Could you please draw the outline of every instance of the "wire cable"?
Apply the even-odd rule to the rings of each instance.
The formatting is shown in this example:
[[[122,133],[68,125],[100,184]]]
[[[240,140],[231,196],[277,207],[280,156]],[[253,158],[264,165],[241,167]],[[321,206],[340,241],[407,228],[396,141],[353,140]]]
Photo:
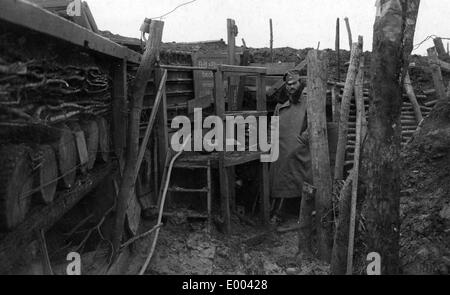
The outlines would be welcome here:
[[[150,19],[161,19],[176,11],[179,8],[183,6],[185,6],[192,3],[198,1],[196,0],[192,0],[181,4],[177,6],[172,10],[158,17],[154,17]]]

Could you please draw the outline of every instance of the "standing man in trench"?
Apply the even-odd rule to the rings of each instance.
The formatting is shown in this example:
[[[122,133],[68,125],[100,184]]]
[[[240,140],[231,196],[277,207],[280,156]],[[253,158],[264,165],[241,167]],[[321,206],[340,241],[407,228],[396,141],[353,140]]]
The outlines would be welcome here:
[[[283,199],[301,197],[303,182],[309,180],[311,173],[311,164],[307,131],[307,104],[305,96],[302,99],[302,93],[306,85],[300,78],[299,72],[295,71],[288,71],[284,77],[286,87],[285,92],[281,94],[279,101],[275,109],[274,116],[279,116],[279,157],[277,161],[272,163],[270,171],[271,186],[271,197],[275,200],[280,198],[280,210]]]

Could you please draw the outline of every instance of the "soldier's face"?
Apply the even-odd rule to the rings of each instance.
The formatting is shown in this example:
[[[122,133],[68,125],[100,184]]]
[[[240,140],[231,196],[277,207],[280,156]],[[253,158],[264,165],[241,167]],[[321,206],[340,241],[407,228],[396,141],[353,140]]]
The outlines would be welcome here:
[[[300,87],[300,81],[290,81],[286,83],[287,92],[290,94],[294,94]]]

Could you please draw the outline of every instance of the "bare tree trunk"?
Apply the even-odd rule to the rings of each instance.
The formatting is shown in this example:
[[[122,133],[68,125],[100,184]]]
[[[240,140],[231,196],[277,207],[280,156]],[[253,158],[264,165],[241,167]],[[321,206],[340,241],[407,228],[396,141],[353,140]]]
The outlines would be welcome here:
[[[399,270],[399,238],[400,222],[399,215],[400,185],[401,113],[403,80],[406,74],[409,57],[420,0],[387,0],[381,2],[382,6],[375,21],[372,59],[371,64],[371,95],[368,136],[364,149],[362,166],[365,194],[363,212],[366,222],[366,231],[362,234],[362,238],[367,247],[367,253],[376,252],[380,254],[382,262],[381,269],[383,274],[397,274]]]

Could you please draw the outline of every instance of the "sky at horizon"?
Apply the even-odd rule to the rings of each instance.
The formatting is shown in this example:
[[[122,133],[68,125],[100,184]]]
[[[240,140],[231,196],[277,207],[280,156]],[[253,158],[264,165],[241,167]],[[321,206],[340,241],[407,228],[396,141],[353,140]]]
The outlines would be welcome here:
[[[372,50],[373,25],[375,17],[375,0],[218,0],[198,0],[181,7],[163,19],[165,23],[163,35],[163,42],[190,42],[212,40],[227,39],[226,24],[227,17],[235,20],[239,30],[236,41],[238,46],[242,45],[241,38],[245,39],[247,46],[257,48],[270,46],[270,39],[269,18],[273,19],[274,47],[291,47],[296,49],[311,47],[316,48],[320,41],[320,49],[335,48],[336,17],[341,19],[341,49],[349,50],[349,45],[344,17],[349,17],[354,41],[361,34],[364,38],[364,50]],[[134,0],[130,1],[116,0],[87,0],[89,5],[100,30],[107,30],[124,36],[139,38],[140,34],[139,29],[142,22],[146,17],[155,18],[172,10],[177,6],[189,0]],[[420,8],[415,38],[415,45],[431,35],[436,35],[445,38],[450,36],[450,0],[422,0]],[[426,49],[434,44],[429,40],[412,53],[426,55]],[[449,40],[443,40],[446,47]]]

